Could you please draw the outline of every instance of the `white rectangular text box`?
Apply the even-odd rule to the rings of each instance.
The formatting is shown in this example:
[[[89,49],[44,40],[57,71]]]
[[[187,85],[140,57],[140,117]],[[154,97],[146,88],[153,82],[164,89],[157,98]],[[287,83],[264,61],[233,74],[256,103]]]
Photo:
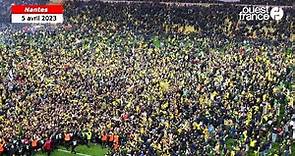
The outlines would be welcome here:
[[[63,14],[13,14],[12,13],[11,18],[12,23],[63,23]]]

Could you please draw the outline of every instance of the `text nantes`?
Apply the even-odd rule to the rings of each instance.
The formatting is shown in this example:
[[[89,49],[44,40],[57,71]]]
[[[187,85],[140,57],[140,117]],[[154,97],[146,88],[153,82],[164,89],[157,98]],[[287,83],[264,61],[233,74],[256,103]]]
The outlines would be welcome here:
[[[25,13],[36,12],[44,13],[48,12],[48,8],[44,7],[46,8],[42,7],[25,7],[24,11]]]

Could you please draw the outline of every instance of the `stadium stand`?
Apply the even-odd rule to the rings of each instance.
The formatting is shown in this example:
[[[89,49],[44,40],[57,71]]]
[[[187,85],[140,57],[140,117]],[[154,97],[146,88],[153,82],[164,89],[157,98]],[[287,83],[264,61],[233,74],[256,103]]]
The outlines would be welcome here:
[[[295,2],[292,0],[133,0],[136,1],[143,1],[148,2],[146,1],[153,2],[157,2],[155,3],[162,2],[173,2],[190,3],[221,3],[238,4],[242,4],[259,5],[271,5],[288,6],[294,6]],[[126,1],[124,0],[116,0],[119,1]],[[129,1],[133,1],[131,0],[126,0]],[[105,0],[101,0],[103,1]]]

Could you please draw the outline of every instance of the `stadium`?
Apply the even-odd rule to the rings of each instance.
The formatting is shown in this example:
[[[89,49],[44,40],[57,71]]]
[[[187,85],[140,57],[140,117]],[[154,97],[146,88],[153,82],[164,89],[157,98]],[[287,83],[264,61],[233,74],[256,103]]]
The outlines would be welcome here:
[[[275,156],[295,156],[294,64],[295,36],[295,0],[162,0],[133,1],[93,0],[29,0],[25,1],[15,0],[0,0],[0,156],[102,156],[106,155],[121,156]],[[43,19],[35,17],[29,20],[17,14],[16,7],[27,5],[53,6],[60,9],[58,17],[46,18],[47,22],[55,20],[60,22],[52,23],[17,23],[14,17],[19,17],[30,22]],[[27,12],[48,12],[46,9],[27,8]]]

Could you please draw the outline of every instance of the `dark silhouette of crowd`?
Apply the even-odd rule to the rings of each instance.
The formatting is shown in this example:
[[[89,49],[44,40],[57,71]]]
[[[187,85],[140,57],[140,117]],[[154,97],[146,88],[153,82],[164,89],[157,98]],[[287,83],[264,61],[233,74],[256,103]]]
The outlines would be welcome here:
[[[189,3],[211,3],[235,4],[242,4],[259,5],[271,5],[288,6],[294,6],[295,2],[292,0],[116,0],[119,1],[142,1],[157,2],[172,2]]]
[[[251,1],[247,0],[241,0],[240,3],[245,4],[261,5],[284,5],[291,6],[295,4],[293,0],[282,0],[284,1],[276,0],[249,0]]]
[[[80,144],[97,143],[112,150],[109,155],[201,155],[246,155],[252,153],[260,154],[295,155],[291,149],[295,138],[294,83],[294,41],[291,36],[294,32],[294,8],[284,8],[285,15],[281,21],[241,21],[237,18],[241,8],[237,6],[183,6],[152,3],[145,4],[92,2],[66,2],[65,7],[65,23],[55,25],[46,25],[37,29],[21,29],[16,25],[7,25],[0,33],[0,122],[0,154],[13,155],[32,155],[41,148],[49,153],[58,146],[62,145],[75,152],[75,147]]]

